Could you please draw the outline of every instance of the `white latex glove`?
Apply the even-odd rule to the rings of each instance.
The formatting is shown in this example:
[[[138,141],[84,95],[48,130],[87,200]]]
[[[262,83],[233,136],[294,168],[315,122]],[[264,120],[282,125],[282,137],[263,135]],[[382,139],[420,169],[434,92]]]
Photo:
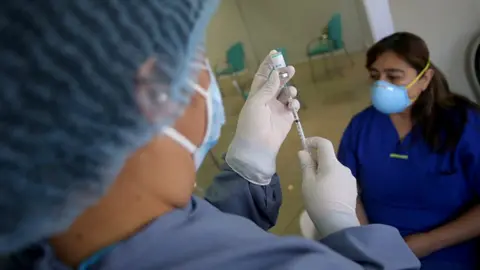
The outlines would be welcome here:
[[[302,189],[306,210],[313,223],[318,231],[318,234],[312,233],[306,217],[302,215],[301,222],[302,232],[308,238],[314,237],[323,238],[331,234],[344,229],[360,225],[355,212],[357,193],[356,179],[353,176],[348,168],[344,166],[337,160],[333,145],[329,140],[318,137],[313,137],[306,140],[308,151],[300,151],[299,155],[303,176]]]
[[[318,231],[313,223],[306,210],[304,210],[301,214],[299,220],[300,225],[300,229],[302,236],[308,239],[315,240],[320,240],[320,236]]]
[[[298,91],[292,86],[285,89],[287,91],[280,91],[282,87],[288,80],[292,78],[295,72],[294,68],[291,65],[284,69],[289,75],[287,79],[280,79],[278,72],[274,69],[269,55],[277,51],[272,51],[265,59],[259,68],[254,78],[248,98],[241,111],[238,121],[235,135],[230,145],[225,159],[227,164],[237,173],[250,182],[259,185],[268,185],[272,177],[276,171],[276,157],[280,147],[285,139],[291,128],[294,119],[291,110],[288,109],[287,100],[295,97]],[[277,100],[277,96],[281,101]]]

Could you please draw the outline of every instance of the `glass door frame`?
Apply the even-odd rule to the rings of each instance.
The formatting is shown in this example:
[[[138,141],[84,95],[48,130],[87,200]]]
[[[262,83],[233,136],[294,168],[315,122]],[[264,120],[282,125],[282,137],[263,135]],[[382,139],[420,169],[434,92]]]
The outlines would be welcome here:
[[[466,71],[468,79],[473,89],[473,93],[475,97],[477,102],[480,102],[480,44],[480,32],[473,40],[467,50],[467,56]],[[475,69],[479,69],[478,71]]]

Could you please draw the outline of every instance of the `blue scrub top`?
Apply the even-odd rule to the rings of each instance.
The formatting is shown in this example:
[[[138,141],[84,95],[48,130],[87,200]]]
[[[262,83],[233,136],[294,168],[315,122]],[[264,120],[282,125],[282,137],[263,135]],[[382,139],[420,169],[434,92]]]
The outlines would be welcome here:
[[[184,270],[226,269],[230,270],[259,269],[291,270],[318,269],[358,270],[363,269],[419,269],[420,264],[403,241],[397,230],[389,226],[381,225],[372,225],[349,228],[332,234],[318,242],[296,237],[279,237],[264,231],[275,224],[282,201],[279,177],[275,175],[268,186],[253,185],[225,165],[223,169],[206,192],[206,201],[193,196],[190,204],[184,208],[176,209],[157,218],[130,238],[120,242],[93,255],[79,266],[78,270],[141,270],[145,269]],[[7,258],[0,257],[0,269],[5,270],[15,269],[54,270],[72,270],[57,259],[50,244],[42,241],[26,250]]]
[[[344,133],[339,150],[338,157],[341,162],[350,169],[358,181],[362,200],[369,222],[391,225],[397,228],[403,236],[429,231],[454,219],[474,204],[480,190],[480,118],[478,113],[468,112],[468,122],[456,150],[445,154],[433,153],[422,138],[420,131],[415,128],[401,141],[388,115],[382,114],[371,106],[354,117]],[[422,269],[479,269],[475,266],[477,260],[476,239],[434,253],[422,260]]]

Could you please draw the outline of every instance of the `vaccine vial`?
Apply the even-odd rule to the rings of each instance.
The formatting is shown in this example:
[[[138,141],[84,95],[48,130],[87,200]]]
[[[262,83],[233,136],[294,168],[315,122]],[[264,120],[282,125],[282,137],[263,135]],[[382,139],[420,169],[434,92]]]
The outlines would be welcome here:
[[[288,74],[285,70],[286,66],[287,67],[282,53],[281,52],[277,52],[271,55],[271,57],[272,63],[275,69],[278,70],[280,78],[284,78],[282,79],[288,78],[289,75]]]

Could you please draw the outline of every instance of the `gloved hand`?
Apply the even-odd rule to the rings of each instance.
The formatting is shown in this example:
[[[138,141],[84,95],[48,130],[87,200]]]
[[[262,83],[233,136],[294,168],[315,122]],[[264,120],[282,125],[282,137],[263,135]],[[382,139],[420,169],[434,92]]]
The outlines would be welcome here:
[[[360,225],[355,212],[357,193],[356,179],[353,176],[348,168],[344,166],[337,160],[333,145],[329,140],[318,137],[313,137],[306,140],[308,148],[308,152],[303,150],[299,152],[299,157],[302,169],[303,176],[302,189],[306,210],[313,223],[318,231],[318,236],[311,232],[307,232],[308,236],[323,238],[335,232],[351,227]],[[302,232],[305,234],[308,229],[308,221],[304,215],[301,221]]]
[[[276,157],[280,147],[291,128],[294,119],[291,110],[288,109],[287,100],[296,96],[297,90],[293,87],[284,88],[285,91],[280,91],[287,81],[292,78],[295,72],[294,67],[288,66],[285,70],[289,76],[285,79],[280,79],[278,71],[274,70],[270,55],[277,51],[272,51],[265,59],[259,68],[254,78],[248,98],[242,109],[238,120],[236,132],[234,138],[231,143],[225,158],[227,164],[237,173],[250,182],[259,185],[268,185],[272,177],[276,171]]]

